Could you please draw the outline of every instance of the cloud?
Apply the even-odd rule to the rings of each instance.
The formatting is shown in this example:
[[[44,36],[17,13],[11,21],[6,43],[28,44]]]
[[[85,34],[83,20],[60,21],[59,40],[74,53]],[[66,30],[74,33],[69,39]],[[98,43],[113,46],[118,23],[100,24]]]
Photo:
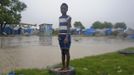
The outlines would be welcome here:
[[[58,27],[58,17],[61,15],[60,10],[60,5],[64,2],[68,4],[69,5],[69,9],[68,13],[72,18],[72,25],[74,21],[81,21],[86,27],[90,27],[90,26],[93,22],[98,20],[101,21],[107,21],[115,23],[116,22],[126,22],[129,27],[133,27],[134,29],[134,14],[133,16],[134,11],[133,6],[134,8],[134,0],[20,0],[24,2],[28,5],[28,6],[27,10],[22,13],[22,22],[38,24],[45,23],[52,23],[54,27]]]

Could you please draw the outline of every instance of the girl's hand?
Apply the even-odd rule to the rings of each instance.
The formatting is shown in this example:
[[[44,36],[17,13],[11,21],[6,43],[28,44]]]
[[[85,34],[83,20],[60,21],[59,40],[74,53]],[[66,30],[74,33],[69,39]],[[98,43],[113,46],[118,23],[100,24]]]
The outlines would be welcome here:
[[[68,38],[66,37],[64,40],[65,45],[68,41]]]

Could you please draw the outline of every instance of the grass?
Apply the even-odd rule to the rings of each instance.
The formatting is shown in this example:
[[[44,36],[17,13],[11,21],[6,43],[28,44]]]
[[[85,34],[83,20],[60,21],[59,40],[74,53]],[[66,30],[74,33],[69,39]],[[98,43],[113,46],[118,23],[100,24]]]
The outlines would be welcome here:
[[[72,62],[71,61],[72,67],[73,65],[76,69],[77,73],[77,75],[134,75],[134,55],[128,56],[123,55],[116,53],[111,53],[102,55],[97,56],[87,57],[81,59],[77,59]]]
[[[24,69],[20,70],[16,70],[16,75],[21,75],[19,74],[26,75],[49,75],[46,69]]]
[[[76,71],[76,75],[134,75],[134,55],[126,55],[128,56],[120,54],[117,52],[113,52],[115,53],[110,53],[101,55],[93,56],[77,59],[71,61],[71,66],[75,67]],[[49,75],[48,71],[45,69],[24,69],[20,70],[16,70],[17,75],[21,74],[26,75]],[[127,50],[134,49],[134,47],[132,48],[127,48]]]

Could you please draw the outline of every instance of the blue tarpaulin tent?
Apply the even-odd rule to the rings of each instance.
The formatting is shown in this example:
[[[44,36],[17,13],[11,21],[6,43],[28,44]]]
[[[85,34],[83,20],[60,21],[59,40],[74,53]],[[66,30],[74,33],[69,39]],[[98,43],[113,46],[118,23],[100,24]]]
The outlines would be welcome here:
[[[14,34],[17,35],[21,34],[21,30],[23,29],[19,28],[18,29],[14,29]]]
[[[95,29],[93,28],[89,28],[85,30],[84,34],[90,36],[95,34]]]
[[[24,33],[28,33],[29,35],[32,34],[32,29],[30,28],[26,29],[24,29]]]
[[[9,27],[5,27],[4,32],[9,35],[12,34],[13,29]]]
[[[128,35],[128,38],[134,39],[134,34],[130,34],[132,35]]]
[[[111,35],[112,33],[112,28],[109,28],[105,30],[105,35]]]

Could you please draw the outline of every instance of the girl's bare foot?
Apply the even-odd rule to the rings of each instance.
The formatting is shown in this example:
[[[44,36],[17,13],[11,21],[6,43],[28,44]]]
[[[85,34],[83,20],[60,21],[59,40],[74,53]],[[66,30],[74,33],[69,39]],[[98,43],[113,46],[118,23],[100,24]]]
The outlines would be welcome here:
[[[58,70],[61,71],[65,69],[65,67],[63,67]]]
[[[65,70],[69,70],[69,67],[65,67],[64,71]]]

